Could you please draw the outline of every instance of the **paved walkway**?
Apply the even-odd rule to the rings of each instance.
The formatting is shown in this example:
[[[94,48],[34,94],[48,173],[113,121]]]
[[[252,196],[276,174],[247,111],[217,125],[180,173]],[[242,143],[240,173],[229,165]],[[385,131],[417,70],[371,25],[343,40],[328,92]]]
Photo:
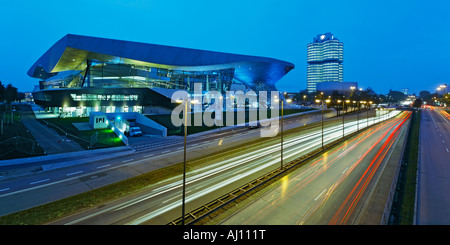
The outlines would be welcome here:
[[[58,134],[55,130],[48,127],[38,122],[34,113],[31,109],[30,111],[22,111],[22,123],[30,132],[34,138],[45,151],[48,154],[52,154],[68,152],[79,151],[85,150],[76,142]]]

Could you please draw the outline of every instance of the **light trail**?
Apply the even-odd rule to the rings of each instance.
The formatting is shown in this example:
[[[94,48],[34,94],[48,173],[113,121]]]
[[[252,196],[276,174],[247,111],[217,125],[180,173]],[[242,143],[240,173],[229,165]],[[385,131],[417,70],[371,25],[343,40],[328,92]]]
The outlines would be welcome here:
[[[293,197],[297,195],[302,196],[295,205],[302,214],[297,214],[295,224],[302,224],[322,206],[334,191],[352,172],[360,163],[367,154],[369,150],[365,150],[361,157],[358,157],[358,154],[351,154],[355,148],[378,132],[386,132],[393,128],[401,119],[395,119],[381,126],[367,130],[351,140],[321,157],[307,166],[297,175],[293,177],[289,180],[295,183],[289,191],[284,191],[284,194],[278,199],[273,199],[272,204],[259,209],[256,213],[246,218],[245,224],[260,224],[264,222],[258,220],[267,215],[275,215],[280,206],[291,200],[283,196]],[[334,163],[347,156],[345,164],[342,165],[341,170],[335,172],[338,174],[330,178],[330,176],[325,177],[324,173],[332,167],[336,167]],[[304,194],[314,184],[315,188],[323,191],[315,194]],[[337,154],[338,155],[330,160],[328,156]],[[347,159],[351,156],[353,160]],[[320,177],[325,178],[321,181]],[[287,221],[289,224],[294,222]]]
[[[202,189],[194,194],[186,195],[186,203],[216,191],[221,188],[265,169],[270,170],[279,166],[280,161],[279,148],[282,143],[277,143],[270,146],[225,160],[216,163],[196,171],[187,173],[188,179],[186,183],[187,188],[198,181],[202,180],[204,181],[197,184],[204,186],[196,189]],[[314,132],[285,140],[284,145],[284,156],[287,160],[296,158],[307,153],[306,151],[315,149],[321,146],[321,129]],[[151,212],[128,223],[135,225],[144,223],[157,216],[181,206],[181,203],[177,200],[156,211]],[[342,125],[337,126],[324,129],[324,145],[342,136]],[[344,125],[348,133],[356,132],[358,127],[361,129],[367,127],[367,119],[360,119],[362,120],[345,123]],[[181,179],[163,188],[164,189],[180,189],[182,185]],[[394,111],[379,120],[386,120],[399,114],[399,111]],[[128,206],[140,203],[148,198],[140,198]],[[239,166],[244,166],[251,169],[244,172],[239,171]],[[221,177],[215,178],[210,177],[224,173]],[[374,124],[369,121],[369,126]],[[173,195],[179,195],[178,192]],[[237,171],[239,174],[235,175]],[[206,179],[211,178],[211,180]]]
[[[411,112],[409,112],[406,118],[403,119],[401,123],[397,125],[393,131],[389,133],[389,134],[386,140],[387,132],[381,137],[378,140],[371,148],[371,151],[383,138],[385,140],[381,147],[377,152],[376,156],[372,159],[369,165],[360,178],[339,209],[333,217],[329,224],[331,225],[342,224],[346,224],[350,216],[355,209],[356,205],[364,192],[375,173],[384,159],[384,158],[397,138],[399,134],[401,128],[405,122],[410,118]]]
[[[280,166],[280,143],[276,143],[265,147],[245,153],[240,153],[240,155],[216,162],[213,162],[205,167],[188,172],[186,178],[186,188],[195,191],[186,196],[186,204],[215,192],[226,186],[230,186],[237,181],[244,179],[261,172],[267,172]],[[138,224],[147,223],[151,220],[181,206],[181,199],[176,199],[181,195],[182,181],[180,175],[154,185],[155,186],[164,185],[153,190],[149,193],[114,206],[110,208],[96,212],[80,219],[72,221],[67,224],[74,224],[85,221],[93,217],[110,212],[117,212],[136,205],[145,205],[146,201],[153,200],[161,200],[154,202],[159,204],[145,208],[149,210],[145,214],[127,221],[126,224]],[[321,147],[322,130],[316,130],[310,133],[288,138],[284,142],[284,157],[285,161],[289,161],[299,157],[313,150]],[[342,137],[342,124],[332,127],[324,128],[324,144],[330,143],[336,139]],[[346,135],[357,131],[358,125],[360,129],[367,127],[367,120],[369,120],[369,126],[374,124],[376,120],[362,119],[358,122],[354,121],[345,123],[344,127]],[[401,112],[394,111],[377,118],[378,121],[383,121],[396,116]],[[370,129],[362,133],[368,137],[373,130]],[[329,195],[328,190],[320,199]],[[165,205],[159,206],[162,202]]]

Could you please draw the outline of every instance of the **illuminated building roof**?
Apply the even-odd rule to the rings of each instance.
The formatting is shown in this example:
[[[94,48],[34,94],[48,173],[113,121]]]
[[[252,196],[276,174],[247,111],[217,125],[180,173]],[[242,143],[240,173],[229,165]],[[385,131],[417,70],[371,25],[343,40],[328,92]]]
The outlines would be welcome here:
[[[262,83],[271,87],[281,78],[294,68],[294,64],[276,59],[261,57],[209,51],[135,42],[84,36],[68,34],[58,41],[46,52],[35,63],[28,72],[29,76],[44,80],[54,76],[63,71],[80,71],[86,69],[87,60],[99,62],[108,62],[160,68],[172,70],[193,71],[215,70],[234,68],[234,78],[252,88]]]

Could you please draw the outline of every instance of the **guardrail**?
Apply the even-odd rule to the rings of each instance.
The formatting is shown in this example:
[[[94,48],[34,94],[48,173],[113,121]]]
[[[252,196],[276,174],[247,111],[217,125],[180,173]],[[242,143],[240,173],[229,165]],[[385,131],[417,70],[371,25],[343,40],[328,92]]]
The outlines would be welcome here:
[[[110,123],[108,124],[111,125],[112,125],[111,128],[121,140],[124,144],[128,146],[129,145],[128,140],[128,139],[118,128],[114,126]]]
[[[50,126],[58,131],[59,131],[64,135],[69,138],[73,139],[74,140],[78,140],[86,142],[87,144],[91,143],[85,139],[81,138],[77,136],[67,132],[61,128],[57,125],[53,123],[48,122],[47,120],[43,119],[43,122],[45,122],[47,126]]]
[[[282,169],[280,167],[250,182],[196,209],[186,214],[184,223],[189,225],[196,224],[203,220],[209,216],[213,216],[215,212],[217,212],[233,202],[237,202],[240,198],[250,194],[254,190],[261,188],[267,185],[278,178],[292,171],[306,163],[307,161],[332,148],[344,141],[372,127],[366,127],[347,135],[343,138],[340,138],[324,146],[324,149],[320,148],[289,162],[284,165]],[[166,225],[182,225],[182,217],[179,217]],[[370,125],[372,126],[381,122],[380,122]]]
[[[252,191],[267,185],[284,175],[296,169],[304,164],[309,160],[330,149],[342,142],[386,120],[391,118],[396,115],[392,115],[384,120],[382,120],[367,127],[361,128],[357,131],[353,132],[326,145],[322,148],[317,149],[309,153],[289,162],[282,167],[284,168],[278,168],[246,184],[192,211],[186,214],[185,215],[184,220],[185,224],[190,225],[196,224],[208,217],[213,217],[215,212],[217,212],[222,209],[226,209],[226,206],[234,202],[238,202],[240,198],[244,197],[246,195],[250,195]],[[182,225],[182,217],[179,217],[166,225]]]
[[[0,143],[0,149],[3,149],[0,153],[0,159],[11,159],[9,158],[5,158],[3,157],[7,155],[10,153],[15,151],[19,151],[23,153],[27,156],[32,156],[44,154],[43,150],[39,147],[39,143],[33,140],[31,140],[21,136],[17,136],[10,138],[1,142]]]
[[[393,199],[395,195],[398,180],[399,172],[400,174],[401,165],[404,159],[404,153],[406,146],[409,133],[411,125],[411,120],[407,127],[405,139],[403,143],[402,148],[400,155],[401,156],[397,164],[394,176],[392,180],[391,186],[386,202],[385,207],[380,223],[380,225],[385,225],[388,223],[392,206],[393,202]]]

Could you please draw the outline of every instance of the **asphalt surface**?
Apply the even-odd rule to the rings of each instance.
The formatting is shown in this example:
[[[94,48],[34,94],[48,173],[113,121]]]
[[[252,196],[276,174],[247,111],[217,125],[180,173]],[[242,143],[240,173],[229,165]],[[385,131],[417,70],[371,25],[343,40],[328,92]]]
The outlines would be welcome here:
[[[343,224],[360,224],[362,211],[366,207],[370,207],[370,200],[381,174],[387,174],[384,170],[400,134],[404,138],[408,123],[410,112],[405,112],[400,116],[382,123],[359,134],[337,147],[322,154],[318,157],[311,160],[309,164],[302,167],[268,187],[269,191],[238,212],[237,212],[220,224],[227,225],[265,225],[269,224],[284,225],[298,225],[305,224],[314,225]],[[365,224],[379,224],[382,215],[379,211],[377,219]],[[380,202],[382,209],[384,208],[384,202]]]
[[[420,129],[419,161],[418,180],[416,225],[450,225],[450,143],[450,116],[442,111],[432,108],[422,109],[422,113]]]
[[[22,118],[21,122],[30,132],[33,137],[37,141],[47,154],[54,154],[67,152],[71,152],[82,151],[84,150],[77,142],[73,141],[66,137],[59,134],[53,129],[46,126],[39,122],[38,121],[31,110],[22,110]],[[30,108],[24,106],[21,108]]]
[[[9,175],[6,170],[0,178],[0,216],[13,212],[25,209],[97,188],[159,168],[178,163],[182,161],[183,141],[176,137],[151,142],[146,145],[136,146],[130,153],[114,156],[114,149],[110,149],[111,152],[92,156],[91,161],[87,156],[84,163],[49,171],[43,171],[19,176]],[[227,149],[231,149],[237,144],[254,140],[260,137],[260,130],[250,130],[244,127],[225,130],[218,130],[188,137],[188,158],[192,159],[211,154],[217,154]],[[179,216],[179,212],[175,212],[163,218],[147,219],[141,219],[138,205],[129,205],[135,209],[119,217],[103,219],[90,219],[87,223],[115,224],[124,223],[163,223]],[[177,186],[171,196],[156,200],[155,208],[163,204],[167,206],[169,201],[175,202],[174,206],[179,206],[179,184],[175,183],[180,180],[174,179],[172,183],[158,183],[153,191],[168,193],[167,188]],[[321,115],[306,115],[298,117],[285,118],[285,130],[305,127],[314,122],[320,121]],[[205,195],[200,199],[190,202],[190,207],[196,207],[204,202],[235,187],[231,185],[218,191],[204,191]],[[331,119],[330,126],[335,126],[334,134],[325,140],[331,140],[342,135],[341,118]],[[247,176],[234,184],[239,185],[250,178],[256,177],[268,169],[260,169]],[[347,122],[354,120],[357,116],[347,116],[346,121],[346,133],[357,128],[354,121],[347,126]],[[212,172],[211,165],[201,169],[198,173],[204,176]],[[40,161],[40,163],[58,164],[55,159]],[[298,151],[294,149],[290,154],[287,143],[286,146],[285,157]],[[279,150],[274,145],[272,151],[276,159],[280,159],[276,155]],[[71,156],[73,162],[79,161],[80,156]],[[136,198],[140,199],[148,197],[147,193]],[[197,178],[193,176],[192,181],[196,183],[200,183]],[[360,128],[364,122],[363,115],[359,123]],[[273,163],[270,169],[279,164],[272,159]],[[213,181],[224,181],[225,176]],[[245,169],[237,169],[238,173],[247,171]],[[314,143],[319,144],[320,139],[316,138]],[[279,148],[279,138],[274,138],[277,143]],[[290,135],[286,135],[286,141],[288,143]],[[326,118],[334,115],[329,113]],[[145,203],[140,200],[135,203]],[[133,200],[132,196],[126,201]],[[132,210],[122,208],[119,210]],[[373,120],[368,120],[371,125]]]
[[[71,152],[38,157],[0,161],[0,215],[8,214],[77,194],[100,187],[147,172],[181,162],[183,161],[183,137],[177,136],[162,138],[154,138],[148,137],[148,143],[126,147],[119,147],[96,150]],[[245,127],[219,129],[188,136],[187,140],[188,154],[188,160],[232,148],[236,144],[255,140],[260,138],[260,130],[250,130]],[[317,121],[321,119],[321,114],[306,114],[301,116],[285,120],[286,128],[304,126]],[[324,118],[333,117],[335,113],[327,113]]]
[[[202,164],[187,174],[186,197],[186,211],[191,210],[236,188],[253,179],[271,170],[280,166],[280,143],[278,139],[253,144],[231,152],[220,153],[206,159],[201,160]],[[182,184],[181,175],[168,180],[149,186],[146,190],[135,195],[111,202],[60,220],[52,224],[132,224],[166,224],[180,216],[181,203],[180,201]],[[314,128],[285,136],[284,157],[287,162],[314,149],[321,146],[321,129]],[[325,128],[325,144],[330,142],[337,138],[342,136],[342,128],[339,124]],[[344,126],[348,132],[357,130],[357,122],[350,122]]]

